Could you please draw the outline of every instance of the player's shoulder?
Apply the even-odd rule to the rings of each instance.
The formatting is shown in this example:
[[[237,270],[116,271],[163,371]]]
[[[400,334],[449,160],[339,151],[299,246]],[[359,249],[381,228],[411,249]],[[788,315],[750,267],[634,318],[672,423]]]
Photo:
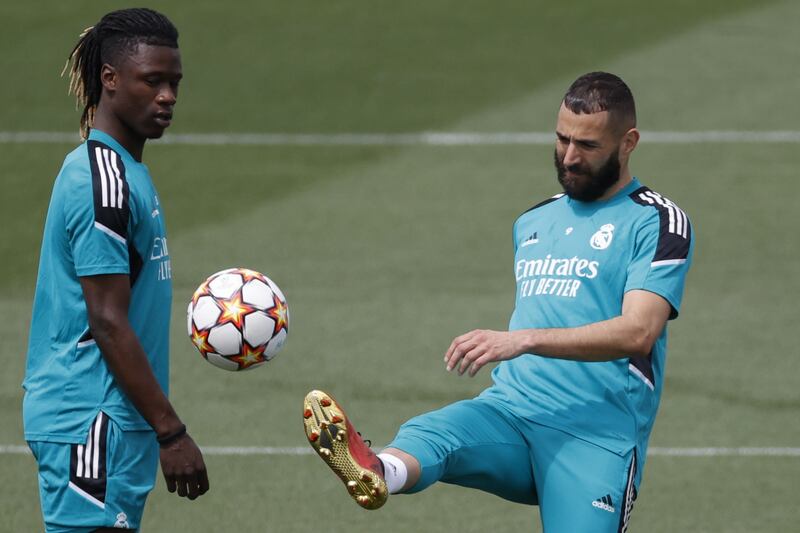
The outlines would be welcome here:
[[[54,193],[69,202],[77,202],[81,204],[94,201],[95,208],[105,208],[128,209],[129,187],[122,152],[112,145],[90,137],[67,155],[57,178]]]
[[[65,156],[64,160],[56,178],[53,192],[55,197],[65,197],[74,199],[76,195],[81,197],[90,193],[92,186],[92,170],[86,150],[84,142],[79,145]]]
[[[90,138],[80,144],[65,156],[61,171],[62,174],[68,177],[85,177],[92,173],[96,174],[107,169],[113,173],[115,168],[124,169],[124,165],[122,161],[123,156],[121,152],[112,146],[99,140]]]
[[[77,172],[95,172],[107,170],[114,173],[116,168],[123,170],[125,166],[123,159],[126,155],[120,150],[112,144],[103,142],[103,140],[90,137],[79,145],[65,156],[64,163],[62,169]]]
[[[567,197],[563,192],[554,195],[533,205],[520,214],[517,218],[518,219],[533,213],[540,213],[548,210],[554,208],[560,204],[559,200],[563,201]]]
[[[79,145],[65,156],[63,164],[59,175],[64,179],[78,179],[90,176],[91,168],[86,147],[86,142]]]
[[[628,197],[635,209],[642,209],[645,218],[661,218],[663,217],[676,223],[680,220],[686,225],[689,225],[689,218],[685,211],[675,202],[670,199],[666,196],[643,185],[628,194]]]
[[[645,186],[641,186],[627,195],[631,201],[631,209],[638,211],[640,216],[631,217],[641,229],[640,235],[657,234],[657,249],[654,263],[667,264],[677,261],[684,262],[689,255],[693,245],[694,235],[693,227],[687,214],[674,202],[665,196]]]
[[[127,156],[127,154],[117,148],[114,144],[105,142],[101,139],[94,138],[90,137],[84,144],[87,157],[94,179],[109,180],[113,179],[118,181],[127,179],[126,165],[124,161]]]

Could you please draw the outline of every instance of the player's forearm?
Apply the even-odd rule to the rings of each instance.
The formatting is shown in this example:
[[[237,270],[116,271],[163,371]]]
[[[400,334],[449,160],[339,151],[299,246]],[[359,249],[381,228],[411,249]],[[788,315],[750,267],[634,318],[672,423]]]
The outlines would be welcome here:
[[[153,428],[159,437],[173,434],[181,428],[182,424],[155,377],[148,360],[134,332],[126,320],[94,319],[91,323],[91,332],[114,378],[142,416]]]
[[[520,353],[533,353],[544,356],[574,360],[599,362],[628,357],[648,356],[657,337],[644,325],[627,317],[620,316],[612,319],[574,328],[552,329],[532,329],[516,331],[521,348]]]

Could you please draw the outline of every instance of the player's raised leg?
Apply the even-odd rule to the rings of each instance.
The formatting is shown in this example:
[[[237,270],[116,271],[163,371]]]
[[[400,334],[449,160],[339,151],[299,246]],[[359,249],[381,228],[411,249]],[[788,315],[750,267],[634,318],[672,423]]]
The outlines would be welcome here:
[[[416,417],[403,424],[393,442],[377,456],[356,432],[339,404],[327,393],[313,391],[305,397],[304,418],[307,435],[312,446],[329,466],[345,483],[351,495],[363,508],[376,509],[384,504],[389,494],[419,492],[437,481],[480,489],[515,502],[535,504],[537,500],[528,446],[517,427],[492,402],[481,399],[465,400]]]

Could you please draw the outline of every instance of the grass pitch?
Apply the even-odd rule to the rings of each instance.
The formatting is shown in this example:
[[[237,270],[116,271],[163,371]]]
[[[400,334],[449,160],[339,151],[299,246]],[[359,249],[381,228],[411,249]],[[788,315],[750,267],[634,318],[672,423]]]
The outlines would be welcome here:
[[[339,146],[210,147],[151,145],[144,151],[165,208],[175,279],[171,398],[196,440],[204,446],[305,446],[300,415],[301,398],[313,387],[333,391],[364,434],[378,444],[389,442],[399,424],[410,416],[477,393],[490,382],[487,370],[472,380],[445,373],[441,358],[452,337],[475,327],[504,328],[513,303],[511,224],[520,211],[557,191],[549,146]],[[575,76],[597,68],[619,73],[633,87],[644,131],[797,130],[798,116],[791,105],[800,87],[800,53],[791,35],[800,11],[793,2],[677,2],[653,5],[617,0],[599,6],[537,2],[429,2],[422,4],[343,2],[325,5],[243,2],[224,12],[216,2],[155,2],[179,25],[185,73],[174,132],[282,132],[551,131],[560,96]],[[693,218],[698,246],[680,319],[672,324],[665,390],[651,447],[799,447],[797,380],[794,372],[798,245],[797,143],[647,143],[646,135],[631,164],[643,182],[673,199]],[[321,528],[331,531],[539,531],[537,511],[471,490],[441,485],[415,496],[394,497],[378,513],[359,510],[319,459],[312,456],[208,456],[212,492],[195,502],[182,501],[158,486],[148,502],[143,530],[290,532]],[[657,457],[650,457],[630,530],[726,532],[794,531],[800,460],[796,457]],[[20,411],[25,344],[43,220],[52,180],[70,144],[0,144],[0,232],[0,351],[7,364],[0,381],[0,445],[23,445]],[[263,270],[284,288],[292,313],[291,335],[283,353],[267,367],[237,376],[204,364],[184,335],[184,304],[206,275],[232,265]],[[9,30],[0,34],[2,71],[18,77],[0,88],[0,129],[7,131],[67,131],[77,129],[77,116],[57,74],[79,31],[96,20],[106,7],[82,1],[43,7],[21,4],[0,7]],[[0,496],[0,531],[41,531],[33,458],[0,453]]]

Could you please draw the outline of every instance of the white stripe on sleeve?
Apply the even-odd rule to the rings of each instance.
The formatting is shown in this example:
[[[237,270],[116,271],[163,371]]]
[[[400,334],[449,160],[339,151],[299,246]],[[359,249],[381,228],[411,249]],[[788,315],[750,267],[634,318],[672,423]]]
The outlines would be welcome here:
[[[102,150],[104,158],[105,164],[105,169],[108,176],[109,186],[109,207],[115,208],[119,206],[116,205],[116,186],[117,182],[112,172],[111,166],[109,160],[109,151],[111,151],[107,149]]]
[[[117,156],[116,152],[111,151],[111,165],[113,169],[117,185],[117,207],[122,209],[123,205],[123,184],[120,172],[117,163]]]
[[[102,149],[99,147],[95,147],[95,155],[98,168],[100,175],[101,189],[102,207],[108,207],[108,188],[106,175],[105,168],[102,155]]]

